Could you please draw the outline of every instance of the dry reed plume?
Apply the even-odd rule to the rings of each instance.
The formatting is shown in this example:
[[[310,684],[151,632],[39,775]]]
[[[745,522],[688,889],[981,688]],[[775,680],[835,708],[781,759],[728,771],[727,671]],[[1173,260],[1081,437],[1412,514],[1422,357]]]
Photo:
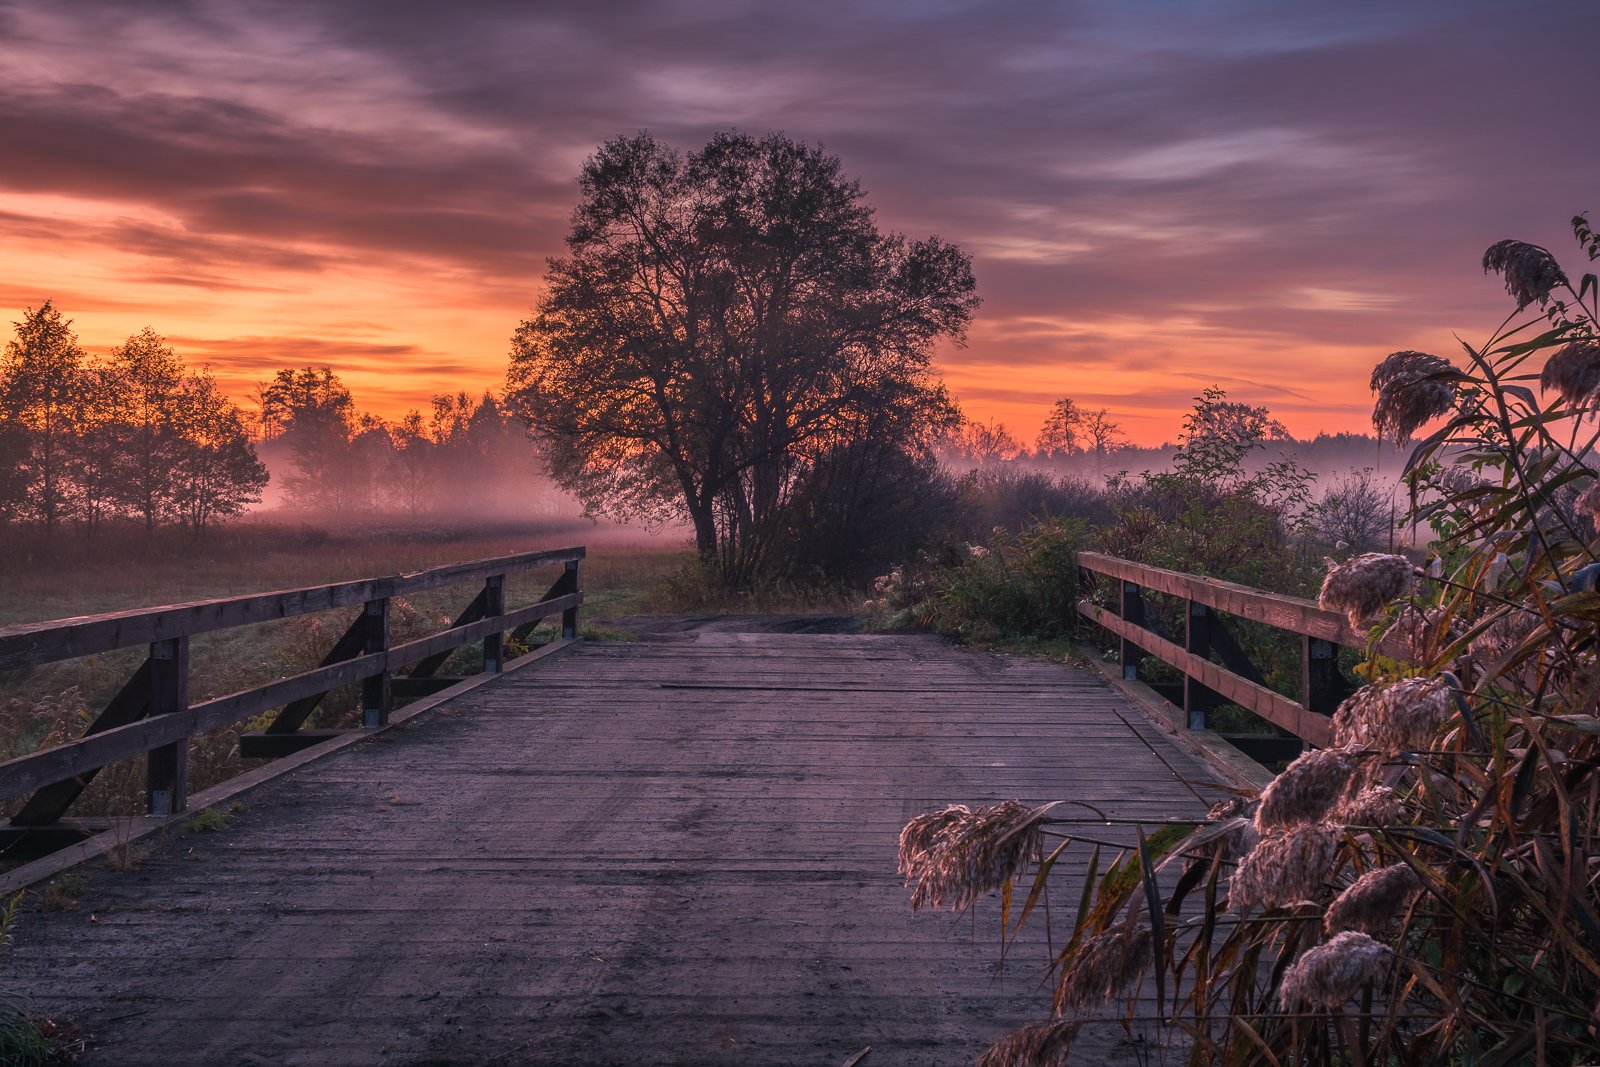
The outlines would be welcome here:
[[[1600,526],[1600,479],[1592,480],[1589,485],[1576,499],[1574,503],[1574,510],[1589,519],[1591,523]]]
[[[977,1061],[977,1067],[1065,1067],[1072,1042],[1081,1027],[1081,1022],[1058,1019],[1021,1028],[1008,1034],[988,1049]]]
[[[1303,1004],[1330,1010],[1337,1009],[1355,997],[1365,985],[1382,981],[1393,951],[1364,933],[1346,930],[1336,935],[1326,943],[1305,951],[1286,971],[1279,989],[1278,1000],[1281,1009],[1291,1010]]]
[[[1061,974],[1055,993],[1055,1009],[1060,1014],[1106,1003],[1138,982],[1151,962],[1151,930],[1141,926],[1131,932],[1124,928],[1114,929],[1086,939],[1072,955],[1072,961]]]
[[[1033,809],[1010,800],[997,805],[972,810],[958,804],[916,817],[907,824],[900,836],[899,871],[913,888],[912,907],[949,905],[955,911],[967,907],[985,892],[999,888],[1040,857],[1041,826],[1049,806]]]
[[[1507,291],[1517,302],[1517,310],[1521,311],[1531,304],[1537,303],[1542,307],[1547,303],[1553,290],[1569,284],[1567,277],[1550,252],[1541,246],[1514,240],[1502,240],[1489,247],[1484,254],[1482,264],[1485,274],[1492,271],[1502,275]]]
[[[1280,907],[1313,897],[1331,875],[1341,830],[1331,823],[1303,825],[1264,835],[1235,871],[1229,887],[1229,907],[1236,912],[1243,912],[1255,906]]]
[[[1384,685],[1367,685],[1340,704],[1333,718],[1333,742],[1336,747],[1372,750],[1387,756],[1428,748],[1439,726],[1452,713],[1452,694],[1448,685],[1442,678],[1411,678]]]
[[[1346,826],[1367,827],[1385,827],[1395,824],[1403,812],[1403,800],[1392,788],[1381,785],[1373,785],[1363,789],[1342,801],[1335,811],[1336,820]]]
[[[1555,391],[1573,407],[1582,407],[1593,401],[1600,386],[1600,344],[1592,341],[1581,341],[1568,344],[1551,355],[1544,367],[1540,377],[1541,388]]]
[[[1380,612],[1390,601],[1415,593],[1415,569],[1403,556],[1372,552],[1363,554],[1344,562],[1331,565],[1320,592],[1319,603],[1321,607],[1346,614],[1352,626],[1357,627]]]
[[[1347,929],[1375,935],[1394,925],[1422,888],[1421,879],[1409,864],[1400,862],[1365,873],[1342,892],[1329,907],[1324,917],[1324,927],[1330,935]]]
[[[1263,832],[1324,821],[1333,807],[1346,792],[1357,761],[1345,753],[1329,749],[1306,752],[1291,763],[1263,790],[1255,816],[1256,830]]]
[[[1380,436],[1397,441],[1407,441],[1420,426],[1450,411],[1456,400],[1455,382],[1461,375],[1449,361],[1427,353],[1405,350],[1392,353],[1375,368],[1370,380],[1370,388],[1377,394],[1372,421]]]

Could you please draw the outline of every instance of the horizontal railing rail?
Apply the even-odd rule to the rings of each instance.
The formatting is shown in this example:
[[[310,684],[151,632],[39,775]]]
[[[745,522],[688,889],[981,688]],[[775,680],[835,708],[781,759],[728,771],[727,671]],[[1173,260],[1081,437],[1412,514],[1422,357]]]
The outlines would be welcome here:
[[[1150,655],[1183,673],[1181,703],[1190,729],[1206,729],[1208,712],[1220,704],[1235,703],[1313,745],[1326,746],[1331,739],[1331,714],[1354,687],[1338,666],[1339,648],[1368,646],[1368,635],[1351,627],[1345,615],[1323,609],[1313,601],[1192,574],[1142,564],[1098,553],[1078,552],[1077,557],[1083,589],[1093,586],[1096,574],[1117,581],[1114,612],[1086,597],[1079,600],[1078,613],[1113,634],[1119,640],[1119,660],[1124,679],[1137,680],[1139,660]],[[1252,620],[1298,636],[1301,644],[1300,701],[1267,687],[1260,671],[1244,652],[1222,616]],[[1185,602],[1183,643],[1154,631],[1144,598],[1147,589]],[[1399,639],[1387,635],[1376,645],[1378,651],[1401,660],[1408,656]]]
[[[546,617],[561,615],[560,640],[575,639],[583,596],[579,569],[586,550],[580,546],[447,565],[419,572],[0,628],[0,670],[17,670],[105,652],[148,646],[148,656],[79,739],[0,763],[0,799],[33,794],[10,821],[15,829],[55,825],[102,767],[139,756],[147,757],[147,809],[154,815],[173,815],[186,807],[188,742],[193,735],[228,726],[277,708],[283,709],[265,732],[240,736],[240,753],[254,758],[285,755],[326,739],[326,734],[300,731],[325,696],[339,687],[360,683],[363,729],[386,726],[395,697],[427,695],[460,680],[436,675],[453,650],[481,640],[485,673],[502,669],[506,633],[521,641]],[[189,639],[195,635],[358,605],[362,610],[316,668],[192,705],[189,701]],[[483,583],[475,597],[446,630],[401,644],[391,644],[389,613],[392,598],[470,581]],[[507,576],[556,564],[563,572],[536,603],[509,610],[504,606]]]

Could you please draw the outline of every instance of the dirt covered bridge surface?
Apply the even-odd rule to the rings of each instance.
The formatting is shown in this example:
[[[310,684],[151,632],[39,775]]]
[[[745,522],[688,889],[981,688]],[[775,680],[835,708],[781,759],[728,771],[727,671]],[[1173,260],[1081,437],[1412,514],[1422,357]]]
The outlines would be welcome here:
[[[908,817],[949,802],[1088,800],[1124,817],[1196,814],[1204,804],[1180,779],[1209,776],[1100,679],[1062,666],[957,650],[932,637],[690,630],[636,643],[588,644],[485,685],[406,727],[308,766],[251,794],[223,831],[180,833],[123,871],[95,864],[73,872],[70,895],[33,893],[0,986],[28,992],[38,1010],[74,1019],[99,1038],[86,1064],[841,1064],[869,1045],[861,1066],[970,1063],[1002,1032],[1045,1015],[1042,934],[1013,949],[1002,974],[996,966],[998,905],[982,903],[976,920],[911,911],[895,870],[897,833]],[[1076,1062],[1135,1062],[1114,1026],[1085,1032]]]

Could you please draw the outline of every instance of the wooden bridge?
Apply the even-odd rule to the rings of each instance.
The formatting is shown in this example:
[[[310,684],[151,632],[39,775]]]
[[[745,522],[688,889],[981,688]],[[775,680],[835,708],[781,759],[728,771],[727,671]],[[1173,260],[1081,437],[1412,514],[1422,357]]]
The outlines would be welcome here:
[[[9,873],[10,885],[35,884],[0,970],[0,989],[27,994],[35,1010],[72,1020],[94,1036],[86,1064],[968,1064],[999,1034],[1044,1015],[1047,948],[1036,930],[998,967],[998,907],[980,907],[974,921],[911,912],[894,869],[897,832],[910,816],[950,802],[1085,800],[1115,819],[1195,818],[1217,795],[1215,770],[1130,688],[1080,668],[965,651],[928,636],[695,631],[618,644],[576,641],[582,549],[515,557],[342,585],[0,630],[0,669],[142,644],[150,653],[84,739],[0,765],[0,796],[31,794],[10,832],[73,839],[94,828],[64,815],[89,775],[108,762],[147,752],[150,816],[123,822]],[[245,692],[189,705],[185,645],[194,633],[268,618],[360,605],[321,668]],[[182,756],[191,733],[284,707],[254,746],[282,758],[189,798]],[[453,583],[475,583],[476,598],[445,633],[391,647],[387,622],[391,597]],[[366,726],[334,735],[299,730],[324,692],[359,682]],[[552,643],[502,664],[503,636],[558,613],[563,626]],[[1136,1062],[1124,1033],[1109,1024],[1087,1034],[1082,1062]],[[508,575],[560,567],[552,588],[525,607],[506,608]],[[486,671],[468,678],[436,678],[443,652],[482,641]],[[185,810],[210,805],[230,812],[220,832],[182,821]],[[1130,841],[1134,827],[1118,823],[1092,833]],[[1207,693],[1233,684],[1211,674]]]

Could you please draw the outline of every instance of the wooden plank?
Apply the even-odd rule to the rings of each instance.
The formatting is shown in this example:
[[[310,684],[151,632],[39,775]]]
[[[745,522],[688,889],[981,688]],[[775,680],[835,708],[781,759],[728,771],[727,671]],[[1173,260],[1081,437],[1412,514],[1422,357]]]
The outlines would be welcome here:
[[[1311,600],[1269,592],[1234,583],[1141,564],[1094,552],[1079,552],[1077,559],[1081,567],[1165,593],[1204,604],[1215,609],[1300,634],[1305,634],[1348,647],[1366,647],[1369,634],[1352,628],[1343,614],[1322,609]],[[1409,660],[1401,641],[1389,637],[1379,645],[1384,654]]]
[[[144,609],[42,623],[0,628],[0,670],[9,670],[190,635],[337,608],[385,595],[393,579],[384,578]]]
[[[152,644],[149,659],[151,674],[149,715],[158,719],[171,720],[184,715],[189,706],[189,642],[186,636]],[[178,814],[185,810],[187,798],[188,733],[181,737],[151,748],[147,755],[147,814],[160,817]]]
[[[1275,724],[1318,746],[1326,746],[1332,737],[1329,718],[1314,713],[1284,696],[1247,680],[1191,653],[1174,643],[1124,621],[1115,615],[1092,603],[1080,601],[1078,612],[1121,637],[1136,638],[1145,651],[1196,678],[1206,687]]]
[[[384,668],[384,655],[362,657],[326,668],[320,668],[263,686],[192,705],[186,711],[152,717],[72,742],[0,763],[0,797],[11,796],[123,760],[136,757],[153,748],[201,732],[230,724],[314,692],[357,682],[368,674]]]
[[[485,616],[488,602],[488,593],[486,589],[480,589],[466,607],[452,622],[445,633],[481,619]],[[424,678],[432,676],[444,663],[458,645],[452,645],[440,651],[429,655],[416,664],[408,674],[413,678]]]

